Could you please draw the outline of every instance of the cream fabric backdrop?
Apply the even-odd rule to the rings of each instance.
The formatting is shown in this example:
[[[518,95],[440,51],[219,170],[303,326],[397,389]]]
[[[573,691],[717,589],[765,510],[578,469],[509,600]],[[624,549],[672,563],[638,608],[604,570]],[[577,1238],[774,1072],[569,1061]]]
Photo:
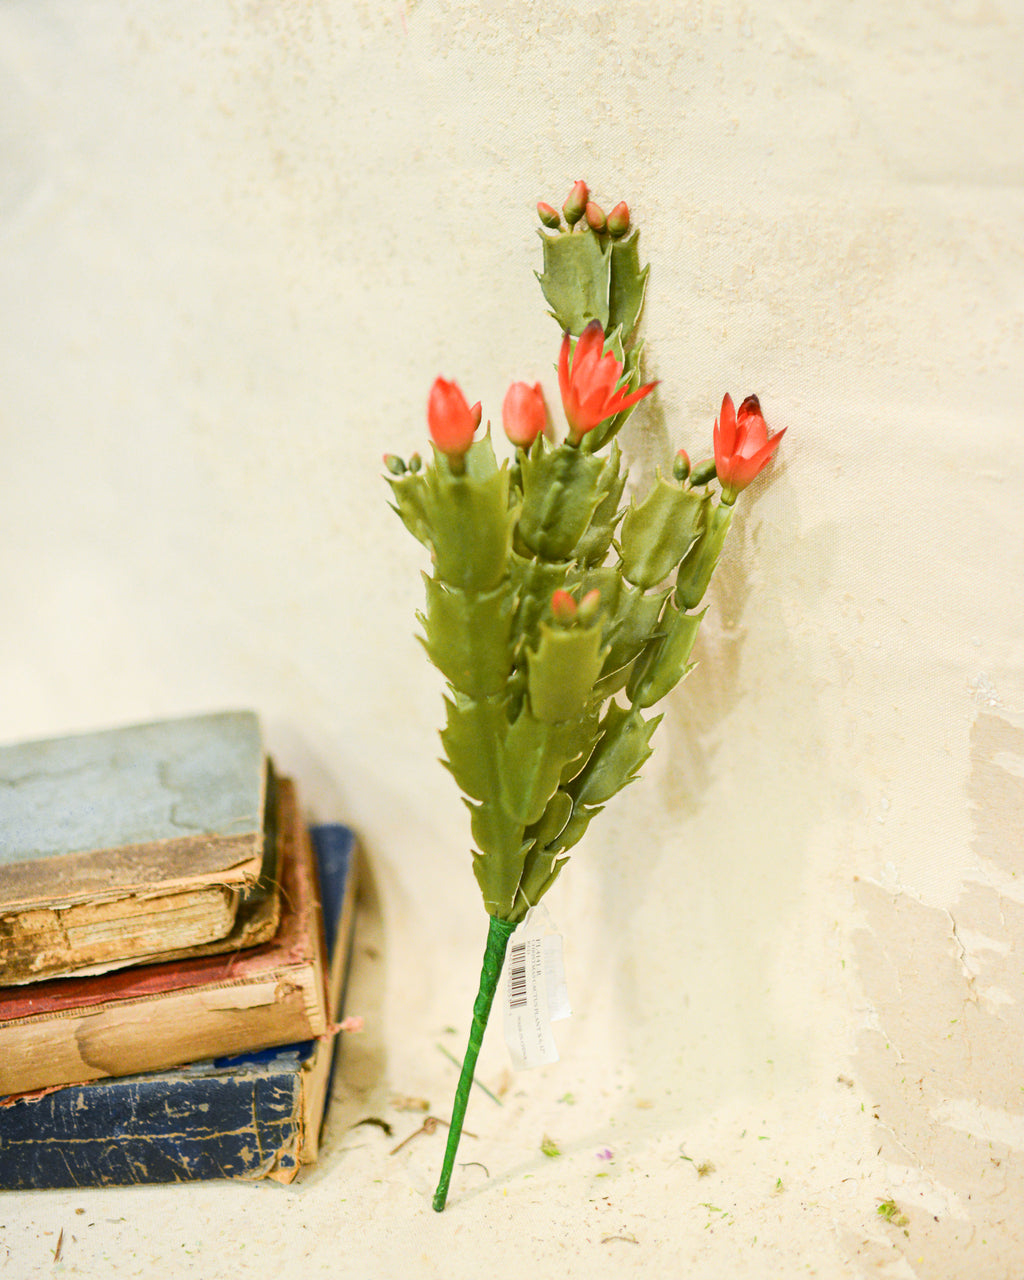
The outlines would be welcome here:
[[[1,591],[0,735],[7,740],[240,704],[260,710],[277,763],[296,776],[314,817],[349,819],[362,835],[374,888],[350,1011],[365,1014],[369,1030],[350,1044],[322,1164],[300,1193],[238,1186],[10,1197],[0,1233],[14,1275],[47,1274],[61,1227],[64,1265],[82,1274],[283,1275],[590,1275],[998,1277],[1014,1275],[1024,1123],[1020,1077],[1024,734],[1021,636],[1024,289],[1020,6],[1005,0],[916,0],[899,8],[879,3],[517,3],[490,12],[468,3],[38,3],[0,7]],[[557,334],[536,284],[535,201],[558,203],[581,176],[605,206],[628,199],[652,267],[644,323],[647,374],[662,381],[623,439],[638,477],[682,447],[705,453],[720,396],[758,391],[770,426],[789,429],[773,472],[748,495],[712,593],[695,675],[670,698],[646,775],[596,822],[548,902],[564,932],[575,1018],[558,1029],[562,1063],[508,1082],[499,1027],[490,1029],[480,1075],[508,1093],[500,1110],[479,1093],[470,1110],[471,1150],[443,1219],[428,1210],[443,1138],[422,1136],[395,1156],[378,1130],[348,1126],[371,1113],[413,1130],[395,1095],[423,1097],[446,1116],[456,1072],[436,1045],[461,1054],[485,931],[462,804],[437,760],[442,688],[412,636],[424,557],[388,509],[379,457],[424,447],[426,390],[437,373],[456,378],[495,420],[510,379],[541,379],[554,407]],[[876,1212],[890,1198],[909,1221],[895,1227]],[[565,1154],[540,1155],[547,1134]]]

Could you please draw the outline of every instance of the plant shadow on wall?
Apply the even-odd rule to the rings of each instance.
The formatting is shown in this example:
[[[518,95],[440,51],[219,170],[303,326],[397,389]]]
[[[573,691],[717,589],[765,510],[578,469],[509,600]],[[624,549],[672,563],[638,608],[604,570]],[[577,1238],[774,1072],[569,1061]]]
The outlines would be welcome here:
[[[807,1026],[793,1024],[772,1002],[770,987],[780,951],[779,934],[797,928],[809,837],[828,802],[827,796],[808,799],[795,763],[801,761],[801,737],[820,739],[820,715],[806,690],[793,703],[760,705],[743,738],[724,730],[750,692],[740,683],[750,629],[756,614],[757,644],[770,646],[772,668],[781,680],[800,663],[800,642],[784,624],[777,607],[762,608],[749,569],[758,541],[758,498],[771,486],[789,487],[784,468],[778,466],[760,480],[745,516],[736,520],[705,601],[708,608],[690,658],[695,668],[664,700],[665,715],[652,742],[655,752],[644,768],[645,790],[630,788],[621,813],[614,811],[590,862],[598,885],[602,931],[618,921],[626,932],[614,956],[596,955],[593,989],[610,988],[601,1000],[623,1024],[614,1031],[636,1092],[653,1100],[666,1095],[666,1085],[696,1109],[749,1085],[773,1058],[773,1074],[800,1067]],[[785,812],[784,832],[765,830],[769,814]],[[629,1105],[625,1113],[632,1126],[640,1119]],[[658,1124],[658,1103],[644,1121]]]

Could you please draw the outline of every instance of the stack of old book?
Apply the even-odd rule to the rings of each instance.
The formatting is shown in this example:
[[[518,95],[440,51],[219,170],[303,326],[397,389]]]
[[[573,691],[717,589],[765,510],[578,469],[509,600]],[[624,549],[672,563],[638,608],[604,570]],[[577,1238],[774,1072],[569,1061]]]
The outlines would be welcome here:
[[[226,1177],[290,1179],[315,1157],[327,1097],[351,939],[355,881],[352,832],[342,826],[305,827],[291,780],[277,776],[264,751],[257,717],[251,712],[228,712],[0,748],[0,1189],[111,1185]]]

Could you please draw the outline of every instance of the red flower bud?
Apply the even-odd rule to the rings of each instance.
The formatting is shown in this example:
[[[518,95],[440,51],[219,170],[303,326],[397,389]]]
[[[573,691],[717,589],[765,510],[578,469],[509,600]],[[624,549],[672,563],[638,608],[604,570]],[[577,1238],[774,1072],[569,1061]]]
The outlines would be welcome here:
[[[450,459],[461,459],[472,443],[474,434],[481,420],[481,407],[479,403],[470,408],[465,397],[457,385],[438,376],[431,389],[428,404],[428,423],[431,436],[437,448]]]
[[[569,592],[563,589],[558,589],[553,592],[551,603],[551,610],[556,621],[565,625],[569,625],[576,619],[578,610],[575,600]]]
[[[589,197],[587,184],[579,179],[574,185],[562,208],[563,215],[570,227],[574,226],[584,214]]]
[[[600,232],[604,230],[606,226],[606,218],[604,213],[600,206],[592,202],[588,202],[585,209],[585,215],[588,223],[593,230]]]
[[[510,441],[517,446],[528,449],[547,426],[547,412],[540,384],[530,385],[524,382],[514,382],[508,389],[502,407],[502,419],[505,432]]]
[[[629,228],[630,222],[630,214],[626,202],[620,202],[610,212],[607,219],[607,228],[613,237],[623,236]]]
[[[547,227],[553,229],[557,229],[560,225],[560,216],[557,210],[550,205],[544,202],[538,202],[537,207],[538,215],[542,223]]]
[[[785,428],[769,439],[767,426],[761,412],[757,396],[747,396],[736,413],[730,396],[725,394],[720,417],[714,427],[714,451],[717,476],[722,485],[722,501],[728,505],[733,503],[738,493],[750,484],[771,459],[785,433]]]

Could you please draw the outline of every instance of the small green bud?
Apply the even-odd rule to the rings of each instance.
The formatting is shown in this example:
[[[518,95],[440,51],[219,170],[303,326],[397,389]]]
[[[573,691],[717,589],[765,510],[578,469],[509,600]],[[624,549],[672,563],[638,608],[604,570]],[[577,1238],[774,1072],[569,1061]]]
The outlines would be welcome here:
[[[579,179],[574,185],[562,208],[562,212],[569,226],[573,227],[584,215],[589,197],[587,184]]]
[[[410,458],[408,464],[409,471],[415,474],[419,472],[422,466],[422,459],[418,453],[414,453]]]
[[[691,465],[689,457],[685,450],[680,449],[677,453],[673,462],[673,475],[676,480],[680,482],[685,482],[691,473]]]
[[[558,229],[560,226],[560,216],[557,210],[550,205],[544,202],[538,202],[537,207],[538,216],[543,225],[551,229]]]
[[[403,460],[396,455],[386,454],[382,458],[388,471],[395,476],[400,476],[405,474],[407,468]]]
[[[696,487],[707,484],[714,480],[717,474],[714,458],[702,460],[690,473],[690,486]]]

